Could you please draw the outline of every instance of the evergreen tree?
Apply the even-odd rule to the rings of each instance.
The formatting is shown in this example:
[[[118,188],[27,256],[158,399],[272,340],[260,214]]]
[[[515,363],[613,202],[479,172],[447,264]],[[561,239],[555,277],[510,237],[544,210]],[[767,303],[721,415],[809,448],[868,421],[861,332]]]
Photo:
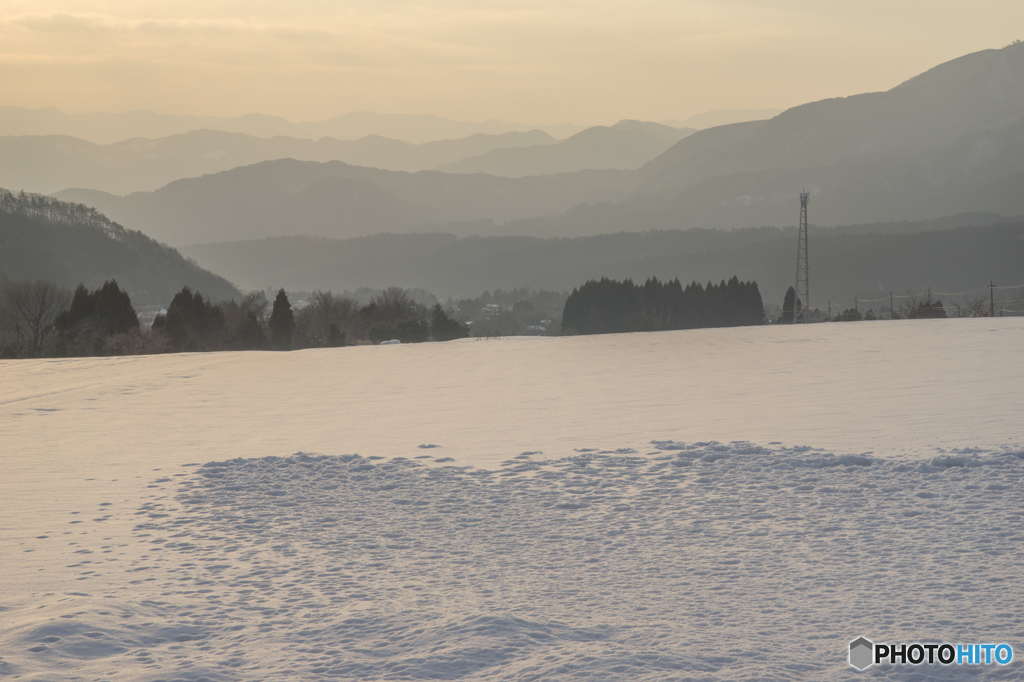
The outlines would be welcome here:
[[[694,281],[684,289],[678,279],[663,283],[655,278],[649,279],[640,287],[628,279],[621,282],[603,278],[599,281],[589,281],[570,295],[565,304],[562,322],[562,335],[646,331],[764,324],[763,303],[756,282],[742,282],[735,276],[728,281],[723,280],[717,285],[709,282],[706,288]]]
[[[395,328],[396,333],[395,336],[403,343],[420,343],[428,340],[430,332],[429,324],[424,320],[409,319],[398,324]]]
[[[907,312],[907,319],[942,319],[947,318],[947,314],[941,300],[937,300],[933,301],[929,298],[911,306]]]
[[[465,338],[469,336],[469,332],[468,325],[448,315],[439,302],[431,309],[430,333],[434,341],[446,341],[461,338]]]
[[[95,292],[95,307],[94,314],[99,320],[105,333],[110,334],[124,334],[139,328],[139,322],[127,292],[120,289],[115,280],[109,280]]]
[[[275,349],[288,351],[291,347],[292,337],[295,325],[293,313],[285,291],[281,287],[274,301],[271,315],[268,322],[271,333],[271,341]]]
[[[238,326],[231,341],[232,347],[238,350],[259,350],[266,349],[267,343],[263,329],[255,312],[247,312],[245,320]]]
[[[791,286],[787,291],[784,298],[782,318],[781,322],[785,324],[794,323],[794,313],[796,301],[796,293],[795,288]]]
[[[167,314],[165,319],[159,326],[154,321],[154,327],[162,330],[170,337],[173,348],[180,351],[193,350],[199,350],[199,347],[189,347],[197,344],[192,343],[190,328],[186,320],[186,314],[183,310],[182,306],[178,305],[172,304]]]
[[[941,300],[937,300],[929,306],[927,317],[931,319],[943,319],[947,318],[947,314]]]
[[[81,283],[73,294],[71,306],[56,319],[55,326],[61,335],[61,353],[76,355],[88,354],[95,355],[104,353],[104,346],[108,338],[116,334],[126,334],[139,330],[139,321],[128,294],[120,288],[115,280],[108,280],[99,288],[91,292]]]
[[[222,334],[224,327],[224,316],[220,307],[204,300],[200,292],[193,292],[186,286],[173,298],[164,321],[158,318],[154,321],[153,330],[161,330],[170,337],[172,347],[178,351],[193,351],[216,350],[222,347]]]

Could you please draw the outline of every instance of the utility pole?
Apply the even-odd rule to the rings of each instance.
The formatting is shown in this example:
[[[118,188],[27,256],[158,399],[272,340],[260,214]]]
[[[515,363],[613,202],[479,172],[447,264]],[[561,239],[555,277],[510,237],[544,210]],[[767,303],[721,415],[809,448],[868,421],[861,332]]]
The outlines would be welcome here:
[[[803,311],[803,320],[806,324],[810,308],[809,301],[809,276],[808,253],[808,232],[807,209],[809,201],[809,192],[803,191],[799,194],[801,206],[799,223],[797,269],[795,290],[797,299],[801,301],[803,307],[798,311],[794,305],[794,323],[798,318],[798,312]]]
[[[990,285],[987,287],[990,288],[990,317],[994,317],[994,290],[995,286],[994,284],[994,280],[990,280]]]
[[[891,290],[890,292],[890,319],[893,320],[895,319],[895,313],[893,305],[893,296]]]

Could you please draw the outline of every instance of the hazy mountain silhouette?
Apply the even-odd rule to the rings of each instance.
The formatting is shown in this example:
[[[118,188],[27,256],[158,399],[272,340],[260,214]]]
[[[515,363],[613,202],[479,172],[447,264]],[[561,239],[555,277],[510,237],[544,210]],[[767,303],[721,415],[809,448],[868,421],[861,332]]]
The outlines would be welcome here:
[[[888,91],[821,101],[790,109],[771,119],[710,128],[688,136],[636,171],[584,171],[511,179],[482,174],[398,173],[334,164],[268,163],[174,183],[155,192],[120,198],[92,193],[62,192],[59,196],[96,205],[118,220],[176,244],[293,234],[345,237],[384,231],[440,230],[460,234],[582,235],[655,229],[708,228],[794,224],[797,214],[797,195],[803,187],[812,193],[812,222],[823,225],[926,218],[973,211],[993,211],[1013,216],[1024,210],[1024,43],[997,50],[986,50],[945,63]],[[501,155],[560,154],[568,141],[543,147],[502,150]],[[591,134],[603,135],[614,129],[603,128]]]
[[[696,114],[681,120],[675,119],[660,121],[664,125],[680,128],[693,128],[697,130],[737,123],[768,119],[782,113],[783,109],[771,108],[763,108],[761,109],[720,109]]]
[[[517,177],[572,172],[587,169],[635,169],[661,154],[674,144],[695,131],[691,129],[679,129],[655,123],[625,120],[609,127],[601,126],[591,127],[557,143],[526,147],[494,149],[479,155],[439,166],[438,170],[455,173],[482,173],[507,177]]]
[[[424,288],[441,297],[473,297],[485,290],[524,288],[566,291],[601,276],[642,281],[649,277],[717,282],[734,274],[758,282],[766,302],[778,304],[795,277],[795,228],[749,228],[738,230],[700,230],[621,233],[588,237],[543,239],[517,236],[459,238],[449,234],[385,234],[341,240],[305,237],[284,237],[182,247],[183,254],[249,288],[283,285],[290,290],[379,288],[393,285]],[[836,228],[812,228],[814,275],[811,304],[824,308],[830,298],[838,305],[856,296],[878,298],[911,290],[962,291],[981,287],[991,279],[1008,284],[1024,283],[1024,220],[980,214],[923,222],[860,225]]]
[[[314,161],[336,160],[360,166],[410,172],[429,169],[497,148],[554,144],[556,140],[543,131],[509,132],[496,135],[478,134],[456,140],[442,140],[415,145],[404,141],[372,135],[356,140],[321,139],[317,140],[283,137],[262,138],[238,133],[201,130],[154,140],[139,138],[103,145],[67,136],[0,136],[0,185],[49,194],[69,187],[82,187],[118,194],[153,190],[177,179],[199,176],[268,160],[287,158]]]
[[[965,135],[948,145],[920,152],[875,152],[849,158],[828,166],[794,169],[772,169],[748,173],[734,173],[702,180],[684,182],[681,175],[655,192],[644,192],[641,181],[639,193],[625,201],[576,206],[562,215],[521,220],[503,226],[504,232],[540,236],[556,235],[573,236],[641,229],[731,228],[747,226],[795,224],[798,213],[798,193],[803,187],[811,193],[810,217],[813,224],[830,225],[883,221],[920,220],[967,212],[993,212],[1013,216],[1024,212],[1024,119],[1003,127]],[[702,169],[701,161],[712,164],[718,156],[712,151],[705,160],[693,154],[685,171],[697,175]],[[757,124],[740,124],[713,131],[723,132]]]
[[[814,168],[873,153],[911,154],[946,146],[961,136],[1010,124],[1024,116],[1024,44],[1015,44],[1001,50],[985,50],[944,63],[888,91],[824,100],[795,107],[765,122],[732,125],[750,134],[718,146],[714,159],[706,158],[704,137],[720,138],[719,128],[702,131],[681,142],[644,168],[644,190],[653,191],[664,188],[676,191],[709,177],[774,169]]]
[[[107,144],[134,138],[156,139],[203,129],[239,133],[260,137],[282,136],[311,139],[330,137],[340,140],[356,140],[372,134],[417,144],[438,140],[456,139],[478,134],[498,135],[503,133],[542,130],[559,139],[567,137],[585,128],[574,124],[538,125],[505,122],[493,119],[482,123],[455,121],[431,115],[383,114],[368,112],[352,112],[316,122],[292,122],[283,118],[255,113],[237,117],[222,117],[161,114],[147,110],[116,113],[105,112],[68,114],[51,107],[33,110],[0,105],[0,135],[62,135],[75,137],[98,144]]]
[[[624,199],[631,191],[630,175],[624,171],[591,171],[547,177],[511,179],[485,175],[458,175],[429,171],[405,173],[353,166],[338,162],[319,163],[285,159],[260,163],[206,176],[176,181],[154,192],[139,192],[123,197],[92,190],[71,189],[57,193],[57,198],[91,205],[121,223],[138,228],[157,239],[176,245],[292,234],[350,237],[384,231],[419,231],[433,224],[468,223],[451,228],[465,234],[493,232],[493,223],[560,213],[575,205],[606,199]]]
[[[794,224],[797,216],[797,194],[805,187],[812,194],[812,221],[828,225],[890,220],[914,220],[972,211],[995,211],[1009,215],[1024,213],[1024,175],[1024,44],[1015,44],[1000,50],[986,50],[945,63],[886,92],[820,101],[791,109],[772,119],[716,127],[692,134],[636,172],[637,193],[626,201],[576,207],[562,215],[537,218],[503,226],[508,233],[539,235],[582,235],[625,230]]]
[[[672,215],[687,215],[694,225],[717,225],[783,224],[795,222],[795,188],[807,188],[812,194],[812,216],[831,225],[864,221],[928,219],[960,212],[991,211],[1010,216],[1024,212],[1024,125],[1023,118],[1007,126],[964,135],[950,145],[919,152],[881,151],[850,158],[829,166],[807,169],[777,170],[729,175],[704,181],[673,196],[670,206]]]

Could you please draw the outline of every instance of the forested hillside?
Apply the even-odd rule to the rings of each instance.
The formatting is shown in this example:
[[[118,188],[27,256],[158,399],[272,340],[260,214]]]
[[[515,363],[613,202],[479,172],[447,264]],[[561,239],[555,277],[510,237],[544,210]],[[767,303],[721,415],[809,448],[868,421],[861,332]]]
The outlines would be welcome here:
[[[354,166],[340,162],[318,163],[283,159],[260,163],[202,177],[175,181],[153,192],[137,192],[124,197],[95,191],[72,190],[55,194],[59,199],[89,204],[117,221],[134,226],[158,239],[174,245],[289,235],[312,235],[338,237],[361,236],[385,231],[412,232],[431,224],[465,223],[462,234],[493,233],[494,223],[560,213],[580,203],[622,198],[630,194],[629,171],[608,170],[540,177],[506,178],[479,174],[461,175],[429,171],[406,173]]]
[[[182,248],[183,253],[246,288],[261,289],[276,283],[296,292],[319,289],[354,290],[362,286],[424,288],[441,297],[467,297],[491,288],[569,291],[583,281],[604,277],[643,280],[649,277],[717,282],[733,274],[758,281],[766,303],[780,305],[786,289],[794,284],[796,261],[796,229],[765,228],[724,231],[706,230],[627,232],[589,237],[544,239],[532,237],[458,237],[448,234],[387,234],[343,240],[295,237],[201,245]],[[858,295],[873,297],[912,290],[964,291],[995,280],[999,284],[1024,284],[1024,220],[980,214],[911,223],[869,224],[811,230],[812,305],[824,308],[829,299],[847,301]]]
[[[200,289],[218,299],[240,297],[239,291],[228,281],[202,268],[172,248],[157,242],[140,232],[124,228],[93,209],[36,195],[15,194],[0,189],[0,272],[10,279],[48,280],[72,288],[81,283],[93,288],[113,278],[130,294],[134,305],[166,304],[181,287],[187,285]]]

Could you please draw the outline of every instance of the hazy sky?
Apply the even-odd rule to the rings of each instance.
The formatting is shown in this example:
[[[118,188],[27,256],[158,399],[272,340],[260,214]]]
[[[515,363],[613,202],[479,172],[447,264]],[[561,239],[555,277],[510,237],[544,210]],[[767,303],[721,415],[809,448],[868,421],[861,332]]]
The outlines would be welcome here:
[[[354,110],[432,114],[464,120],[495,118],[532,123],[609,123],[622,118],[661,120],[718,108],[785,107],[816,99],[886,89],[938,63],[980,49],[1000,47],[1024,36],[1024,3],[1020,0],[493,0],[174,0],[0,0],[0,104],[32,107],[55,106],[66,111],[123,111],[142,107],[170,113],[233,115],[257,111],[298,120],[314,120]]]

